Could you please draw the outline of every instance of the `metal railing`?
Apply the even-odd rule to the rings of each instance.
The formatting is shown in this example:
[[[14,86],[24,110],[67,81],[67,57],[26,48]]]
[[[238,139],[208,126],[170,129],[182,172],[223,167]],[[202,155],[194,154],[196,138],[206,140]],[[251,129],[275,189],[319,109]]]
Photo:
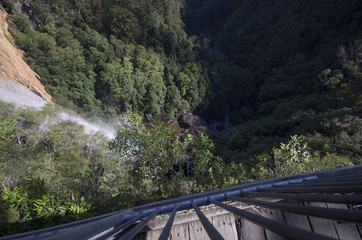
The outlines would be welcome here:
[[[20,239],[30,240],[35,239],[84,239],[99,240],[117,236],[118,239],[131,239],[139,233],[156,215],[171,214],[161,234],[159,239],[168,239],[175,216],[177,211],[194,209],[206,231],[211,239],[224,239],[198,207],[213,204],[281,236],[291,239],[335,239],[333,238],[267,218],[232,206],[224,201],[240,202],[269,209],[315,217],[349,222],[357,224],[362,224],[362,212],[357,209],[339,209],[299,205],[297,201],[303,201],[346,204],[344,205],[362,204],[362,166],[354,166],[352,167],[342,168],[312,173],[283,177],[245,184],[182,197],[148,204],[133,208],[54,227],[0,238],[1,240]],[[258,199],[261,198],[282,199],[289,202],[272,202]],[[361,230],[356,226],[361,237]]]

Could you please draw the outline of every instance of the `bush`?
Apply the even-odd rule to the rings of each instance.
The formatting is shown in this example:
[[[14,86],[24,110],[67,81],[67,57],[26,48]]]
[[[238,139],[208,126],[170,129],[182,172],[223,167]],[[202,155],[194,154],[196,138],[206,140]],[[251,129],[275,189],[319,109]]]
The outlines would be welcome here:
[[[251,171],[252,176],[257,179],[265,179],[278,177],[298,174],[342,167],[351,166],[352,164],[349,160],[334,153],[333,154],[327,153],[323,157],[318,151],[312,152],[306,143],[304,143],[298,136],[292,136],[290,141],[286,143],[281,143],[281,148],[274,148],[270,155],[266,153],[257,156],[258,164]]]
[[[27,178],[25,183],[19,187],[15,187],[14,189],[5,188],[1,194],[2,206],[3,213],[1,217],[0,232],[2,234],[9,234],[21,231],[28,231],[51,226],[66,222],[74,221],[91,216],[87,213],[92,209],[91,205],[86,202],[85,199],[78,194],[74,194],[68,191],[55,193],[50,192],[46,187],[44,181],[40,179]]]

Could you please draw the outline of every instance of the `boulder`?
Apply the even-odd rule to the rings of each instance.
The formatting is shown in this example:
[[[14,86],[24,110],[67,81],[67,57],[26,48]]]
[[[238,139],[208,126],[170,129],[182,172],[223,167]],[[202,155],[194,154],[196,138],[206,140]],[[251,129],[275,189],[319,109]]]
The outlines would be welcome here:
[[[160,121],[167,122],[171,120],[171,116],[167,114],[162,113],[155,116],[156,121],[157,120]]]
[[[148,122],[150,122],[154,119],[153,118],[152,114],[145,114],[146,118],[147,123]]]
[[[190,113],[185,113],[181,114],[181,115],[178,120],[180,124],[185,125],[191,127],[195,125],[196,124],[196,120],[195,116]]]
[[[181,130],[181,128],[178,122],[176,121],[172,121],[168,123],[167,122],[167,126],[172,132],[176,134],[180,134]]]

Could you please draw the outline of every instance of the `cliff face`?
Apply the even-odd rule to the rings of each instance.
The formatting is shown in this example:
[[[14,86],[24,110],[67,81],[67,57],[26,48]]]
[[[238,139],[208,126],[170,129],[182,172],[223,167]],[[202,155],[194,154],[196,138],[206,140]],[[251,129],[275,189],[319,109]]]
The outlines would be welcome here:
[[[14,82],[23,86],[33,92],[39,95],[44,99],[49,102],[51,102],[51,97],[46,91],[44,87],[40,81],[40,77],[32,70],[22,58],[23,54],[21,50],[17,48],[7,39],[14,40],[10,33],[9,33],[7,29],[8,25],[6,19],[6,13],[4,9],[0,6],[0,77]]]

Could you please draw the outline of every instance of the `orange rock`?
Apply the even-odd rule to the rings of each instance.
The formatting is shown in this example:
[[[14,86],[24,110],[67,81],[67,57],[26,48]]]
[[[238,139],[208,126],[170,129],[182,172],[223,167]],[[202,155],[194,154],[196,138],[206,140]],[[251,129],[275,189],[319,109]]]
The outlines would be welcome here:
[[[181,132],[181,128],[178,122],[176,121],[174,121],[168,124],[167,125],[167,126],[173,133],[178,134]]]
[[[8,25],[6,18],[7,14],[5,10],[0,6],[0,77],[12,81],[25,87],[35,93],[39,95],[44,99],[49,102],[51,102],[51,97],[46,91],[44,87],[40,81],[40,77],[32,70],[22,58],[23,56],[23,52],[15,47],[5,36],[6,36],[13,41],[13,38],[7,29]]]

